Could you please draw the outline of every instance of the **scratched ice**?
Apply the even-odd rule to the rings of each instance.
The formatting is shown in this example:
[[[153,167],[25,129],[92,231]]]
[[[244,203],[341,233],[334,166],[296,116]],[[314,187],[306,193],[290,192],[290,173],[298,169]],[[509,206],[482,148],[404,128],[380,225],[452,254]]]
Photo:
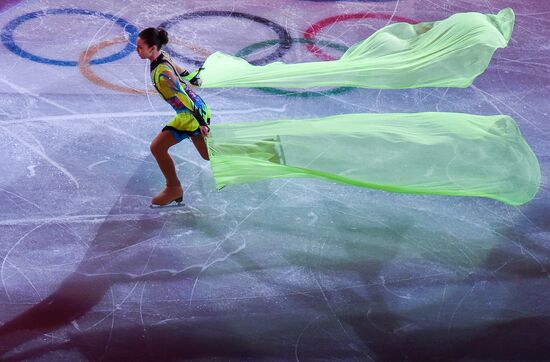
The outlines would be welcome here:
[[[550,166],[549,107],[550,3],[535,0],[385,1],[144,1],[83,1],[7,0],[0,5],[3,44],[0,49],[0,358],[19,360],[87,360],[272,359],[383,360],[546,359],[550,354],[550,333],[550,270],[549,176]],[[209,164],[201,159],[189,141],[174,147],[172,153],[186,192],[186,207],[150,211],[149,199],[163,187],[163,178],[149,151],[149,143],[173,114],[170,108],[151,89],[147,66],[121,38],[134,30],[165,23],[172,37],[170,50],[188,59],[179,62],[192,69],[208,54],[218,49],[264,63],[280,60],[290,62],[319,60],[300,41],[307,27],[338,14],[370,13],[361,20],[340,20],[318,30],[322,51],[336,58],[344,49],[400,16],[416,21],[441,19],[459,11],[495,12],[508,5],[515,9],[518,21],[509,48],[497,51],[488,70],[468,89],[423,89],[396,91],[320,89],[308,94],[276,94],[257,89],[216,89],[199,91],[213,109],[213,123],[316,117],[355,112],[403,112],[436,111],[512,115],[540,161],[543,177],[541,191],[531,203],[515,208],[488,199],[406,195],[343,186],[319,180],[282,180],[230,187],[216,193]],[[296,41],[285,45],[285,33]]]

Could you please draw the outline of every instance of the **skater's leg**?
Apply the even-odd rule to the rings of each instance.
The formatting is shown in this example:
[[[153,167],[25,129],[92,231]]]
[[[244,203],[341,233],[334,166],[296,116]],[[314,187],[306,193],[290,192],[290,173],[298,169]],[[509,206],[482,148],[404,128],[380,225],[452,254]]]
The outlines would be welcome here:
[[[196,136],[191,136],[191,139],[197,150],[201,156],[204,160],[209,160],[209,156],[206,143],[204,138],[201,134]]]
[[[166,179],[166,186],[178,186],[180,183],[176,173],[174,162],[168,152],[168,149],[172,146],[179,143],[169,131],[163,131],[158,134],[152,142],[150,146],[150,149]]]
[[[166,179],[166,188],[152,199],[152,204],[159,205],[165,205],[175,201],[179,204],[183,198],[183,190],[177,176],[174,163],[168,152],[168,149],[179,142],[170,131],[163,131],[157,135],[151,144],[150,149]]]

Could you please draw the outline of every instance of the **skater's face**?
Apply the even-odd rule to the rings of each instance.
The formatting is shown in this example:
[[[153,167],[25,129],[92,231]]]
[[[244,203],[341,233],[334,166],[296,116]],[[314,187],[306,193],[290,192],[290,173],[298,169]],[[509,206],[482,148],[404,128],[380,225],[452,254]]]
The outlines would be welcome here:
[[[136,42],[137,46],[136,45],[136,50],[141,59],[150,59],[155,52],[157,48],[156,46],[150,46],[140,37],[138,37]]]

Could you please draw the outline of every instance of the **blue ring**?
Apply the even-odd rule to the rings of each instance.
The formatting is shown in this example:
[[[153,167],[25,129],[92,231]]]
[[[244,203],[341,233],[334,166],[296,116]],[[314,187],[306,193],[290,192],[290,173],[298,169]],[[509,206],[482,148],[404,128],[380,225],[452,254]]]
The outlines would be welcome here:
[[[137,27],[131,24],[127,21],[123,19],[110,14],[91,10],[67,8],[61,8],[59,9],[50,9],[42,11],[33,12],[22,15],[12,20],[2,29],[1,38],[2,42],[6,48],[17,55],[30,60],[41,63],[62,66],[77,66],[79,61],[70,61],[51,59],[32,54],[24,50],[16,44],[13,38],[13,34],[15,29],[27,21],[33,19],[48,15],[64,14],[75,15],[84,15],[101,17],[111,21],[120,26],[125,32],[129,34],[129,43],[124,49],[110,56],[90,61],[91,64],[103,64],[121,59],[131,53],[134,49],[134,45],[137,39],[138,31]]]

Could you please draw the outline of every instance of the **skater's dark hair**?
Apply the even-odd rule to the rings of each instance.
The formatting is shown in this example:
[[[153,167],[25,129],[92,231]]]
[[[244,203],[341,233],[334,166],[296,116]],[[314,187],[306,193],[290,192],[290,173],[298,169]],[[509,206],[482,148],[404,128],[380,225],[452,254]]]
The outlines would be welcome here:
[[[150,47],[156,45],[159,50],[163,47],[162,46],[168,43],[168,34],[166,30],[162,28],[155,28],[151,27],[145,29],[140,32],[138,36]]]

